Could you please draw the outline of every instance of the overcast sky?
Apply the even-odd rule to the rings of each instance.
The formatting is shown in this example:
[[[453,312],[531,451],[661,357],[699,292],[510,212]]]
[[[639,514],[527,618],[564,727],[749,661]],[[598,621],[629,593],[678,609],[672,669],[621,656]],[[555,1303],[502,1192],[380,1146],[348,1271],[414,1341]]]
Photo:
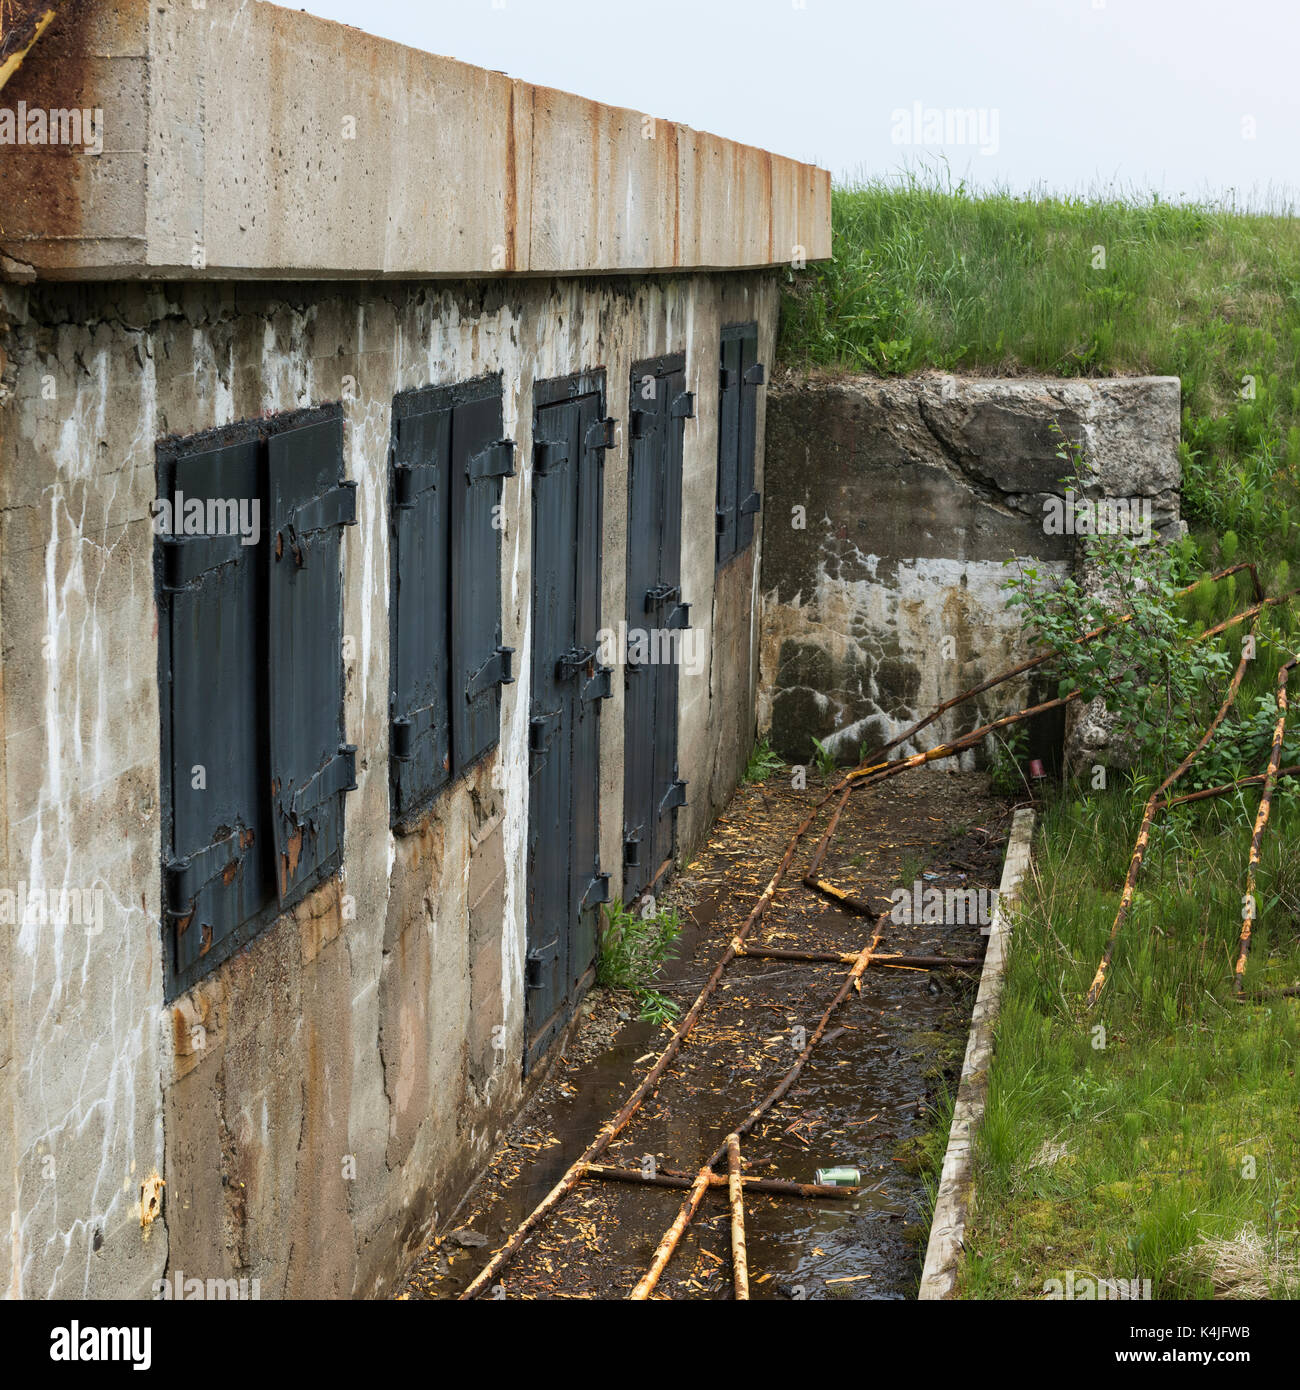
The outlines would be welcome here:
[[[820,163],[841,179],[945,162],[952,177],[975,185],[1062,191],[1113,185],[1175,197],[1230,195],[1255,203],[1295,198],[1300,185],[1300,0],[807,0],[309,0],[304,9],[404,43]]]

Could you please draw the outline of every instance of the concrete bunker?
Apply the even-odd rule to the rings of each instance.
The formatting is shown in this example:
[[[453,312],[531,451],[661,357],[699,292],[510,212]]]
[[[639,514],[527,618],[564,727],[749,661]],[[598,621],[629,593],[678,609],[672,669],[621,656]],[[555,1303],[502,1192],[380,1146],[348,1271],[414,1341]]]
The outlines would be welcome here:
[[[785,382],[769,396],[763,557],[759,721],[778,753],[797,763],[811,759],[815,737],[846,762],[890,742],[931,709],[1026,656],[1019,612],[1008,605],[1003,587],[1011,558],[1034,564],[1044,577],[1076,572],[1084,561],[1078,540],[1100,526],[1140,534],[1180,534],[1179,383],[1176,378],[1056,379],[969,379],[933,374],[907,378]],[[905,754],[946,741],[1035,702],[1039,688],[1026,676],[976,698],[938,718]],[[1105,755],[1109,732],[1100,709],[1088,708],[1069,721],[1069,755]],[[1043,716],[1029,725],[1032,755],[1059,765],[1066,721]],[[1068,482],[1081,457],[1088,476]],[[961,765],[974,766],[978,752],[969,750]]]
[[[764,366],[774,354],[779,265],[829,254],[829,176],[771,154],[372,39],[296,12],[219,0],[196,8],[94,1],[62,8],[0,97],[103,111],[103,148],[8,150],[0,175],[7,211],[0,237],[0,434],[5,881],[103,894],[97,929],[47,915],[0,927],[4,1063],[0,1070],[0,1159],[14,1194],[3,1250],[14,1296],[161,1296],[178,1270],[199,1281],[248,1280],[263,1296],[373,1296],[391,1287],[439,1213],[450,1213],[563,1030],[588,972],[600,897],[642,891],[703,833],[741,774],[754,729]],[[695,632],[697,661],[612,663],[601,632]],[[548,749],[563,744],[571,771],[538,791]],[[562,870],[530,909],[543,865]],[[629,191],[610,199],[594,167]],[[318,158],[282,159],[307,139]]]

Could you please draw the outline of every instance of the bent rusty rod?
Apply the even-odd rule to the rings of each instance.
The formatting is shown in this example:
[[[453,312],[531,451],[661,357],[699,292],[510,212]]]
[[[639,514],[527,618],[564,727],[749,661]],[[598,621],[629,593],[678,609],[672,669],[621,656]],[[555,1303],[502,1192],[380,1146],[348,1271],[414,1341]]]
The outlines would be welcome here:
[[[1182,795],[1175,798],[1162,800],[1158,805],[1161,810],[1201,800],[1220,797],[1246,787],[1260,785],[1266,780],[1267,773],[1246,775],[1232,782]],[[1300,764],[1279,769],[1275,776],[1280,779],[1300,775]]]
[[[851,952],[824,952],[777,948],[745,948],[737,954],[748,959],[825,963],[851,964],[857,959],[856,954]],[[872,967],[931,967],[952,966],[966,968],[979,967],[983,963],[981,958],[961,958],[932,954],[911,955],[901,954],[877,955],[869,962]]]
[[[1085,1006],[1092,1009],[1104,986],[1118,936],[1132,904],[1137,880],[1145,855],[1158,803],[1170,786],[1177,782],[1208,744],[1234,702],[1251,658],[1251,643],[1246,642],[1222,704],[1208,727],[1196,745],[1148,798],[1117,912],[1100,962],[1086,997]],[[1251,633],[1255,630],[1256,623],[1252,622]]]
[[[827,1028],[830,1018],[852,989],[860,989],[860,980],[881,940],[882,933],[877,931],[870,944],[863,949],[794,1065],[768,1096],[758,1103],[733,1131],[738,1137],[750,1132],[759,1119],[782,1100],[797,1079]],[[686,1202],[659,1244],[650,1268],[638,1283],[629,1297],[633,1301],[645,1301],[655,1288],[662,1273],[699,1206],[712,1169],[726,1153],[725,1139],[700,1170]]]
[[[798,846],[826,803],[842,788],[836,787],[823,796],[795,831],[774,874],[690,1008],[673,1033],[660,1056],[617,1114],[603,1126],[592,1142],[464,1290],[457,1301],[476,1299],[520,1248],[531,1232],[574,1188],[592,1162],[599,1157],[636,1114],[643,1102],[656,1088],[682,1044],[696,1024],[727,966],[736,957],[736,941],[742,942],[768,908],[795,855]]]
[[[926,716],[878,750],[873,756],[879,758],[903,744],[957,705],[1044,664],[1057,654],[1057,649],[1051,649],[978,684],[969,690],[938,705]],[[1249,571],[1256,600],[1263,600],[1265,596],[1254,562],[1241,562],[1178,590],[1179,595],[1186,595],[1203,583],[1214,583],[1242,571]],[[1096,639],[1114,628],[1132,620],[1133,614],[1127,613],[1073,640],[1073,645],[1081,645]]]
[[[810,1199],[853,1200],[860,1195],[861,1187],[802,1183],[786,1180],[744,1176],[742,1180],[746,1189],[765,1196]],[[697,1175],[667,1168],[659,1168],[650,1176],[640,1169],[593,1163],[588,1166],[584,1179],[599,1179],[631,1185],[650,1185],[683,1190],[691,1188]],[[712,1174],[710,1187],[719,1188],[728,1185],[725,1175]]]
[[[1082,692],[1077,688],[1064,696],[995,720],[957,739],[906,759],[860,766],[847,774],[846,779],[856,787],[869,786],[903,771],[954,755],[979,742],[991,732],[1068,704],[1079,698]],[[1198,643],[1221,633],[1237,623],[1256,616],[1267,606],[1288,601],[1295,594],[1300,594],[1300,588],[1276,599],[1268,599],[1202,632],[1191,641]]]
[[[866,917],[872,920],[878,919],[881,914],[864,901],[831,884],[820,877],[821,865],[852,789],[850,785],[842,784],[843,790],[840,799],[817,846],[807,869],[801,881],[806,888],[833,902],[844,911]]]
[[[1255,908],[1256,877],[1262,855],[1262,841],[1269,818],[1273,793],[1277,781],[1285,737],[1288,712],[1287,689],[1291,673],[1300,661],[1300,652],[1278,669],[1276,699],[1278,712],[1262,794],[1249,850],[1246,889],[1243,905],[1241,930],[1234,976],[1234,992],[1239,1001],[1244,995],[1244,978],[1250,946]]]

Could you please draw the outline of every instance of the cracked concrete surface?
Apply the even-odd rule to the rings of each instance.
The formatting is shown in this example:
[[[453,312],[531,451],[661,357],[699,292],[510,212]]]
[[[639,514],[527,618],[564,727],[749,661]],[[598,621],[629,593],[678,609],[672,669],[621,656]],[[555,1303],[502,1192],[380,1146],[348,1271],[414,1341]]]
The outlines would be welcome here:
[[[1179,526],[1179,384],[1176,378],[966,380],[943,374],[902,379],[785,383],[769,395],[769,483],[765,499],[760,720],[780,754],[797,763],[810,760],[815,736],[845,759],[889,741],[932,707],[1024,657],[1026,645],[1017,613],[1005,605],[1006,562],[1017,556],[1046,575],[1064,575],[1074,563],[1074,538],[1045,532],[1044,504],[1064,495],[1072,464],[1059,456],[1067,441],[1081,445],[1087,469],[1077,486],[1081,497],[1142,499],[1158,531]],[[919,737],[928,748],[1034,699],[1038,688],[1022,678],[946,714]],[[1049,747],[1059,728],[1034,733]]]

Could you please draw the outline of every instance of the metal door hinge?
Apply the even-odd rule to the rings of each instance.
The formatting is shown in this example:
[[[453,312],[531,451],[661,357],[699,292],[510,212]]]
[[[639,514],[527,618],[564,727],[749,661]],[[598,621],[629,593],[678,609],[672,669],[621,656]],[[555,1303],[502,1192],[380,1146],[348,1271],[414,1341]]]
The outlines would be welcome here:
[[[595,674],[584,685],[581,696],[583,701],[593,701],[611,699],[613,693],[612,680],[613,668],[601,665],[596,668]]]
[[[588,449],[599,450],[612,449],[616,447],[616,420],[612,416],[594,421],[586,433],[585,444]]]
[[[686,792],[687,782],[680,780],[675,780],[670,786],[659,806],[659,815],[662,816],[665,812],[678,808],[687,804],[685,792]]]
[[[743,516],[756,514],[760,510],[761,502],[761,495],[756,491],[749,494],[739,505],[739,514]]]
[[[513,683],[512,660],[514,648],[502,646],[498,648],[468,680],[465,693],[467,699],[472,699],[495,685]]]
[[[180,590],[207,573],[239,559],[245,549],[254,549],[243,545],[243,536],[237,532],[227,535],[199,536],[179,536],[168,533],[160,537],[162,548],[162,588],[168,591]]]
[[[239,824],[230,835],[180,859],[169,859],[164,867],[167,890],[167,915],[174,918],[183,918],[191,915],[197,895],[207,884],[220,876],[231,882],[240,869],[247,848],[253,844],[253,832]]]
[[[529,952],[526,957],[526,988],[531,989],[542,988],[545,983],[543,973],[546,966],[558,958],[559,937]]]
[[[341,745],[338,752],[306,783],[294,792],[291,805],[291,813],[296,823],[308,818],[309,813],[338,793],[356,790],[355,761],[356,745]]]
[[[290,513],[285,523],[277,532],[275,554],[277,561],[283,559],[286,549],[299,569],[306,567],[307,551],[304,541],[311,534],[336,527],[356,524],[356,500],[357,482],[342,479],[337,486],[326,493],[302,504]]]
[[[610,902],[610,874],[597,871],[590,882],[582,898],[579,908],[579,912],[593,905],[606,903]]]
[[[529,746],[530,752],[539,754],[547,752],[560,723],[561,717],[559,711],[554,713],[534,716],[529,720]]]
[[[533,450],[533,471],[543,477],[569,461],[567,442],[561,440],[553,441],[534,441]]]
[[[765,385],[765,369],[764,364],[758,363],[745,370],[743,378],[744,384],[751,386]]]
[[[693,392],[686,391],[677,395],[673,400],[670,413],[673,419],[690,419],[695,417],[695,396]]]
[[[435,463],[409,464],[402,463],[394,466],[394,500],[397,507],[403,509],[414,508],[418,497],[427,492],[436,491],[439,465]]]
[[[412,757],[415,745],[422,736],[432,727],[437,707],[432,704],[408,712],[392,721],[390,733],[390,755],[399,760],[407,760]]]
[[[466,480],[471,483],[482,479],[514,477],[515,442],[509,439],[503,439],[491,443],[468,458],[466,465]]]

